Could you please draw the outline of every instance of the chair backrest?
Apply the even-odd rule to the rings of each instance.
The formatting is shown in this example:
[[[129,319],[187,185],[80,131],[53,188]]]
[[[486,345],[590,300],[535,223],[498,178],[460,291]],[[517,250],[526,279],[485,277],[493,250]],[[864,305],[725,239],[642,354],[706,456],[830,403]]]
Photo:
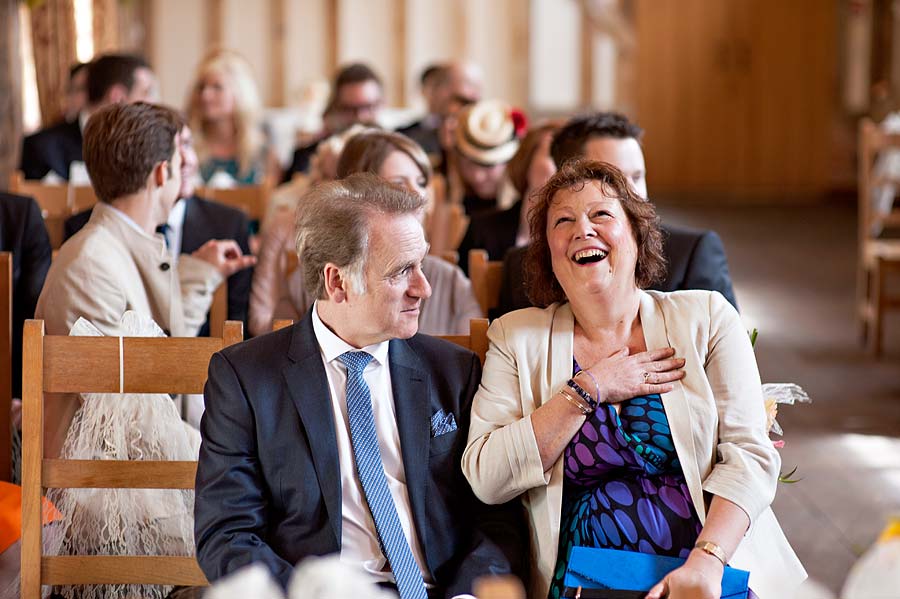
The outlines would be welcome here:
[[[295,249],[289,248],[284,251],[283,257],[284,261],[284,274],[285,278],[292,274],[299,266],[299,258]]]
[[[484,314],[488,314],[490,309],[498,306],[503,273],[503,261],[490,261],[486,249],[474,249],[469,251],[469,275],[475,296]]]
[[[877,180],[873,172],[876,161],[880,153],[890,149],[900,152],[900,134],[893,134],[885,132],[881,127],[868,118],[862,118],[859,125],[858,174],[858,214],[859,238],[861,242],[872,236],[872,232],[882,226],[900,226],[900,213],[897,209],[887,214],[879,213],[872,208],[872,193],[875,186],[888,182],[900,186],[900,180],[885,181]]]
[[[10,179],[10,192],[16,194],[30,196],[34,198],[41,210],[51,243],[51,248],[56,249],[60,247],[64,238],[64,222],[72,213],[68,184],[45,184],[38,181],[25,180],[21,172],[15,171]]]
[[[270,189],[264,185],[245,185],[232,188],[203,188],[197,190],[197,195],[242,210],[250,220],[262,221],[265,216]]]
[[[42,320],[28,320],[24,328],[22,501],[21,594],[22,599],[38,599],[41,595],[41,585],[120,584],[148,584],[204,586],[207,582],[194,557],[158,556],[42,556],[42,488],[120,488],[193,489],[197,463],[192,461],[139,461],[43,459],[43,419],[44,393],[202,393],[212,353],[243,339],[242,322],[226,322],[223,338],[136,338],[46,336]]]
[[[483,366],[488,348],[488,342],[487,333],[489,322],[486,318],[470,319],[470,331],[468,335],[442,335],[438,337],[456,344],[473,351],[479,358]]]
[[[228,282],[226,278],[214,292],[212,301],[209,312],[210,337],[223,337],[224,333],[224,326],[227,319],[228,305]]]
[[[12,280],[12,254],[8,252],[0,252],[0,481],[11,482],[11,461],[12,457],[11,444],[11,424],[10,413],[12,397],[12,295],[13,291]]]
[[[95,193],[93,189],[90,185],[71,185],[71,210],[73,214],[78,213],[93,207],[98,201]]]
[[[273,319],[273,325],[272,330],[275,331],[294,325],[294,320],[290,319]]]

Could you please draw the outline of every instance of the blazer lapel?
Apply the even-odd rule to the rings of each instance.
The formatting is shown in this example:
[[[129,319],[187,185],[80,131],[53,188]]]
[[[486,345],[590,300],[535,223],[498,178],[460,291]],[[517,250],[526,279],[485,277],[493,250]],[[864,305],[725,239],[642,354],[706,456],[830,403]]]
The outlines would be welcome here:
[[[429,544],[427,540],[426,499],[427,480],[429,475],[428,462],[430,439],[430,420],[432,408],[429,399],[428,374],[422,370],[417,357],[404,340],[391,340],[389,347],[389,361],[395,408],[408,494],[418,537],[427,556]]]
[[[282,372],[289,394],[299,414],[312,455],[317,477],[334,533],[337,547],[341,545],[341,489],[339,473],[340,467],[332,406],[326,373],[312,326],[311,312],[307,312],[305,318],[294,326],[288,356],[291,362]]]
[[[690,411],[681,381],[676,381],[672,391],[661,396],[676,450],[697,513],[702,524],[706,516],[700,473],[696,458]],[[664,316],[655,299],[648,293],[642,293],[640,315],[646,345],[648,350],[666,347],[676,347],[670,342]]]

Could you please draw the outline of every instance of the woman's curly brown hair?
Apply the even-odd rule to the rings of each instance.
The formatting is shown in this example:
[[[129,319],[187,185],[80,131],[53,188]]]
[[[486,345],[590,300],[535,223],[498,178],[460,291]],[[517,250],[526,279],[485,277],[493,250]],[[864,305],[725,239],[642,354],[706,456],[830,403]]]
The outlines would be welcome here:
[[[652,204],[638,196],[633,190],[626,176],[616,166],[603,162],[580,159],[567,162],[547,183],[537,194],[528,216],[531,236],[531,242],[524,259],[525,289],[530,300],[535,306],[546,307],[552,303],[566,300],[566,296],[553,271],[547,235],[547,218],[550,207],[558,193],[565,189],[580,191],[589,181],[597,181],[607,196],[619,199],[629,222],[637,247],[637,258],[635,272],[635,283],[640,288],[645,289],[661,278],[665,271],[666,263],[662,251],[662,235],[659,228],[659,220]]]

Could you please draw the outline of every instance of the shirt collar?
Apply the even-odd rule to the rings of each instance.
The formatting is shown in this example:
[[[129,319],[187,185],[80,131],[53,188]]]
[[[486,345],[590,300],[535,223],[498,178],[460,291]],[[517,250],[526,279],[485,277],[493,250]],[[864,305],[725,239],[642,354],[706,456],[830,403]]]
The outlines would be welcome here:
[[[129,226],[138,231],[144,235],[148,234],[129,216],[124,212],[107,203],[106,206],[110,209],[111,213],[117,217],[122,220]]]
[[[326,363],[330,363],[344,353],[351,351],[363,351],[370,354],[379,365],[387,365],[389,341],[385,341],[367,346],[360,349],[355,348],[339,337],[324,324],[318,315],[318,300],[313,304],[312,315],[313,329]]]
[[[183,225],[187,199],[181,199],[175,203],[168,216],[167,223],[170,227],[177,228],[180,230]]]

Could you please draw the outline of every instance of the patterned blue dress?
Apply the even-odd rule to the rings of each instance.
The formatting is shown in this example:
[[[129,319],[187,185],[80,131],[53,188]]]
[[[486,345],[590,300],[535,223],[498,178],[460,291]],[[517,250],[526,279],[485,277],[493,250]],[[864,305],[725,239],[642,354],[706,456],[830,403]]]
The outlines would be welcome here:
[[[553,599],[561,597],[564,576],[572,546],[607,548],[687,558],[702,528],[692,502],[682,469],[676,454],[660,395],[637,396],[621,403],[621,414],[610,404],[601,404],[571,440],[564,453],[564,492],[558,558],[549,596]],[[580,370],[576,362],[575,373]]]

